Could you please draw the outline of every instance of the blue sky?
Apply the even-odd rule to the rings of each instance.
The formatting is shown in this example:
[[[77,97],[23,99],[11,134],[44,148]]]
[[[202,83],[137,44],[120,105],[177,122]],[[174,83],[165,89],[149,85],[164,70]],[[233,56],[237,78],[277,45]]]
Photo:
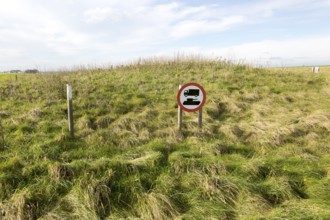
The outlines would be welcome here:
[[[160,57],[173,58],[176,54],[201,55],[206,57],[227,59],[259,66],[330,65],[330,0],[254,0],[250,1],[236,0],[226,1],[204,0],[178,1],[152,0],[43,0],[0,0],[0,71],[15,69],[22,69],[37,68],[44,71],[62,69],[68,69],[80,66],[104,66],[129,63],[139,58]]]

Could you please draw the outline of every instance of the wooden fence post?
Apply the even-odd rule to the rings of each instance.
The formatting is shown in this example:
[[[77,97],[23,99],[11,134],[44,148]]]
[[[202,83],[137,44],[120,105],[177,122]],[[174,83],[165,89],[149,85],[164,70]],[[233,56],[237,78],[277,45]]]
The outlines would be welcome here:
[[[2,145],[0,146],[0,150],[4,150],[5,148],[5,142],[4,129],[2,125],[2,119],[0,115],[0,127],[1,137]]]
[[[178,130],[181,131],[182,127],[182,112],[183,112],[179,104],[178,106]],[[181,83],[179,86],[179,91],[181,88]]]
[[[71,85],[67,84],[67,100],[68,110],[68,114],[69,130],[70,138],[74,138],[74,132],[73,117],[73,113],[72,96],[72,89]]]
[[[319,71],[319,67],[312,67],[312,72],[314,73],[318,73]]]

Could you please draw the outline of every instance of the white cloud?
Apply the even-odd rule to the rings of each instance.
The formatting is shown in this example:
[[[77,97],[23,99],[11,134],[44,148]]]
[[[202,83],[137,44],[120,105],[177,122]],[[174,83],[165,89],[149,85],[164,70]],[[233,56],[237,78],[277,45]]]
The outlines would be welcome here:
[[[166,51],[173,53],[179,51],[206,51],[210,46],[202,38],[211,34],[216,34],[220,35],[228,30],[235,30],[244,42],[244,33],[240,32],[240,27],[252,27],[256,23],[265,23],[278,15],[278,12],[305,11],[310,7],[316,10],[330,7],[329,0],[272,0],[256,1],[227,5],[222,0],[215,4],[207,4],[201,1],[201,5],[194,6],[189,5],[189,1],[176,0],[172,1],[138,0],[125,1],[121,0],[69,0],[65,1],[37,0],[12,0],[8,1],[0,0],[0,70],[15,68],[28,68],[38,62],[42,65],[56,67],[64,63],[73,65],[107,60],[130,59],[134,56],[151,56],[155,54],[162,54]],[[267,36],[263,41],[242,43],[238,45],[214,50],[220,54],[230,54],[247,59],[258,59],[263,56],[275,61],[274,57],[281,57],[288,59],[306,54],[312,58],[323,59],[328,56],[327,45],[305,48],[317,40],[329,45],[326,37],[317,37],[314,41],[312,37],[286,41],[276,40],[276,36]],[[285,54],[277,48],[287,48]],[[232,39],[220,39],[224,42]],[[322,51],[322,56],[316,52]],[[271,56],[264,53],[268,51]],[[322,36],[328,36],[324,32]],[[212,43],[217,43],[214,39]]]
[[[85,18],[87,23],[99,23],[105,20],[110,18],[112,21],[116,21],[116,22],[120,21],[123,17],[127,16],[127,12],[116,9],[108,8],[108,7],[106,8],[96,8],[87,10],[84,14]]]
[[[324,36],[322,37],[314,37],[285,40],[270,40],[258,42],[245,43],[243,44],[212,51],[216,56],[232,59],[238,62],[242,61],[254,65],[272,66],[295,65],[311,65],[330,64],[330,36]]]
[[[182,38],[190,36],[195,35],[203,34],[213,32],[220,32],[230,28],[231,27],[235,25],[244,24],[245,20],[243,16],[229,16],[223,18],[219,20],[186,20],[178,23],[171,28],[171,32],[172,32],[171,36],[178,38]]]

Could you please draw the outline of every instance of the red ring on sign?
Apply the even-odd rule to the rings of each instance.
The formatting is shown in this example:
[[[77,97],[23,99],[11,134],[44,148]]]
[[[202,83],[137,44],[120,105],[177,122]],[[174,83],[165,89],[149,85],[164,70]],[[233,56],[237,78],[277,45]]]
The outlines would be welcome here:
[[[200,85],[196,83],[191,82],[191,83],[184,84],[180,89],[177,95],[177,98],[178,104],[180,107],[181,108],[185,111],[190,112],[194,112],[200,110],[203,106],[206,100],[206,93],[203,87]],[[189,86],[195,86],[199,88],[202,92],[203,94],[203,98],[202,102],[197,108],[193,109],[188,109],[181,104],[180,99],[180,95],[185,88]]]

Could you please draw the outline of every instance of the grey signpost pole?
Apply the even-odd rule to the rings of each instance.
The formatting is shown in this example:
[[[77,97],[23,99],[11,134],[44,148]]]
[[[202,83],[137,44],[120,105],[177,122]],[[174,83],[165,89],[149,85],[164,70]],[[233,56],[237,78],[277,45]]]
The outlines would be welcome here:
[[[5,142],[4,133],[4,129],[2,125],[2,120],[0,115],[0,127],[1,137],[2,145],[0,146],[0,150],[4,150],[5,148]]]
[[[179,104],[178,107],[178,130],[181,131],[182,127],[182,112],[183,112],[181,107],[180,106]],[[179,86],[179,91],[181,88],[181,83]]]
[[[67,100],[68,110],[68,114],[69,130],[70,138],[74,138],[74,134],[73,117],[73,113],[72,96],[72,89],[71,85],[67,84]]]
[[[198,128],[201,129],[202,129],[202,109],[201,107],[198,111]]]

